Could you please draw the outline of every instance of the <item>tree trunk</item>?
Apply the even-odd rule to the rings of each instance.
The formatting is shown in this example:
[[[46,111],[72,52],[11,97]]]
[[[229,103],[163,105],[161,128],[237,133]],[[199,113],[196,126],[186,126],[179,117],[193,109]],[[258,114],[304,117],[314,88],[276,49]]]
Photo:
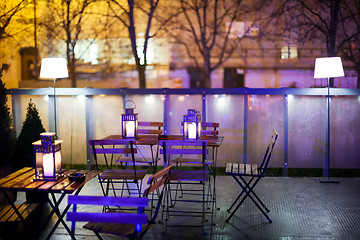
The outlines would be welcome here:
[[[75,69],[75,61],[77,60],[73,59],[70,59],[69,64],[69,75],[71,82],[71,86],[72,88],[76,88],[77,86],[76,80]]]
[[[329,34],[330,34],[329,38],[328,49],[328,56],[331,57],[335,57],[336,55],[336,51],[335,49],[336,43],[337,27],[339,23],[338,22],[338,17],[340,6],[339,8],[340,2],[340,0],[335,0],[330,4],[334,6],[331,7],[330,29]],[[334,78],[330,78],[329,83],[330,87],[334,87]]]
[[[139,88],[146,88],[146,80],[145,71],[146,67],[147,66],[139,64],[137,64],[138,75],[139,81]]]
[[[204,82],[205,88],[211,88],[211,56],[210,51],[204,44],[204,54],[203,52],[204,60]]]

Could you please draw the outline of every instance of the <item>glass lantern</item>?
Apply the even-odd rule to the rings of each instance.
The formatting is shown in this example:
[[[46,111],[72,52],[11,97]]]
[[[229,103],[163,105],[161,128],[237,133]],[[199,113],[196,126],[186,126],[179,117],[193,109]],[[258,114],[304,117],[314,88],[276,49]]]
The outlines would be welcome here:
[[[186,140],[197,140],[201,138],[201,116],[197,110],[193,109],[188,109],[188,111],[187,115],[184,115],[183,118],[183,139]]]
[[[138,137],[138,114],[133,112],[136,106],[134,102],[130,100],[129,100],[124,103],[124,107],[126,103],[130,101],[134,103],[135,107],[133,108],[126,108],[125,106],[125,113],[121,115],[122,125],[122,138],[124,139],[128,139],[128,138],[132,139],[137,139]]]
[[[62,175],[61,163],[62,159],[61,152],[61,146],[62,140],[55,140],[55,133],[44,132],[39,135],[41,139],[33,143],[34,147],[35,159],[35,180],[44,181],[56,181],[58,177]]]

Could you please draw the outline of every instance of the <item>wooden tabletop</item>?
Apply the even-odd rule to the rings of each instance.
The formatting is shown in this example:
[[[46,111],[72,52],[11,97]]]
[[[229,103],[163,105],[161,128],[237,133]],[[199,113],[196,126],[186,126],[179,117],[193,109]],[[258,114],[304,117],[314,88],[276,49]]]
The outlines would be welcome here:
[[[80,170],[80,171],[73,169],[64,171],[64,175],[55,181],[34,181],[35,173],[34,168],[26,167],[0,179],[0,190],[25,191],[45,191],[52,192],[56,193],[63,192],[71,194],[76,190],[83,186],[90,180],[96,176],[100,173],[100,171],[92,170]],[[71,182],[68,178],[68,174],[76,172],[82,173],[86,174],[84,182]]]
[[[136,139],[136,144],[139,145],[155,145],[159,143],[159,140],[157,135],[138,135],[138,139]],[[204,140],[208,140],[208,145],[214,147],[220,147],[224,138],[223,136],[202,136],[201,139]],[[97,141],[98,143],[103,141],[103,145],[116,145],[116,140],[122,139],[122,135],[110,135],[106,137],[98,140]],[[167,135],[167,139],[163,139],[166,140],[182,140],[184,136],[180,135]]]

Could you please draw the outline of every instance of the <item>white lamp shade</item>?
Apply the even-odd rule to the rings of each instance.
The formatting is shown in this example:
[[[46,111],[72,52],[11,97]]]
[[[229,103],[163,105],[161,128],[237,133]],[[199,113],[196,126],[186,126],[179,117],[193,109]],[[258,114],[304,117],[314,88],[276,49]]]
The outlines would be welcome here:
[[[327,78],[338,77],[342,77],[344,76],[344,72],[342,62],[340,57],[326,57],[324,58],[316,58],[315,63],[314,78]]]
[[[64,58],[43,58],[42,61],[40,73],[40,78],[49,79],[61,78],[65,78],[68,77],[68,72],[66,59]]]

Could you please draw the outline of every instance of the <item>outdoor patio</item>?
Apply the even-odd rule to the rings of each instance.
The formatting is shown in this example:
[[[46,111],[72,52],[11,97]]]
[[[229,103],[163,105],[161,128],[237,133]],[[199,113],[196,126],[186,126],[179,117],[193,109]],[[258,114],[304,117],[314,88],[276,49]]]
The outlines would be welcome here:
[[[340,178],[340,184],[331,184],[319,183],[317,178],[265,177],[254,190],[270,209],[269,215],[274,221],[270,224],[248,198],[229,223],[224,223],[228,214],[227,209],[235,198],[240,189],[231,176],[218,176],[216,184],[217,190],[217,207],[221,210],[215,210],[215,226],[211,226],[210,221],[205,223],[206,236],[201,236],[201,228],[197,227],[188,228],[176,227],[169,227],[166,233],[162,233],[165,225],[157,223],[146,233],[143,239],[360,239],[360,208],[359,204],[360,194],[360,178]],[[80,195],[101,195],[101,189],[96,179],[92,179],[84,188]],[[76,239],[98,239],[91,231],[82,228],[83,223],[76,223]],[[51,239],[71,239],[60,223]],[[168,221],[175,224],[189,223],[190,218],[174,217]],[[103,235],[107,239],[119,239],[115,236]],[[24,195],[18,194],[18,202],[23,201]],[[160,220],[161,214],[157,216]],[[46,230],[42,236],[47,234]]]

